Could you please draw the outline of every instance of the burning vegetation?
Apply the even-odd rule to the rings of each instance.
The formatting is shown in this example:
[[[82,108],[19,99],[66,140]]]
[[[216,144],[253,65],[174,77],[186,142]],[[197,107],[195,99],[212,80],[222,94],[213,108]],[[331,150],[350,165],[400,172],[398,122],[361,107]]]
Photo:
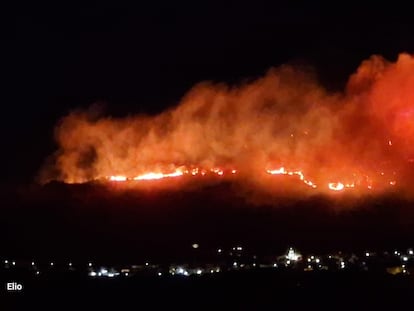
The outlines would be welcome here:
[[[179,105],[155,116],[142,115],[119,118],[91,116],[87,111],[76,111],[63,118],[56,127],[55,136],[59,148],[41,172],[40,179],[41,183],[57,180],[67,183],[83,183],[98,180],[127,184],[150,183],[162,179],[170,181],[179,179],[194,180],[217,178],[233,181],[267,193],[276,193],[278,189],[316,193],[352,192],[358,195],[369,193],[382,193],[394,188],[410,194],[411,183],[414,179],[414,101],[414,56],[402,53],[394,63],[375,55],[363,62],[350,78],[344,91],[332,93],[319,84],[312,73],[290,66],[283,66],[269,70],[265,76],[253,82],[235,86],[203,82],[196,86],[185,95]],[[281,186],[288,179],[288,186]]]

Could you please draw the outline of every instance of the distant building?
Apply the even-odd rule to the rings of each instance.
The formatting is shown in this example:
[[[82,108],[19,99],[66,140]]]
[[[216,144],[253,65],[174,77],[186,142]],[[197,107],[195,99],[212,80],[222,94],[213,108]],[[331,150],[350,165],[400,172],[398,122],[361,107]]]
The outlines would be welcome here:
[[[286,265],[287,266],[294,264],[295,264],[298,262],[302,261],[302,255],[297,251],[294,248],[290,247],[285,255],[279,256],[278,258],[278,262]]]

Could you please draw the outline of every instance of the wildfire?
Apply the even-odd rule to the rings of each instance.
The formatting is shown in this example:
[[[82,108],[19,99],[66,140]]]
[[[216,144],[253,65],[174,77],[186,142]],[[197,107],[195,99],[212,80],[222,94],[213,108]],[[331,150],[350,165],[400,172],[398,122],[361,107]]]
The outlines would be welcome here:
[[[409,190],[414,180],[414,127],[412,122],[414,115],[414,56],[402,53],[394,64],[377,55],[362,63],[350,78],[344,91],[333,93],[324,88],[310,75],[297,68],[286,66],[272,69],[263,77],[255,81],[238,86],[227,87],[221,84],[203,83],[193,88],[177,106],[156,116],[133,116],[125,118],[90,118],[87,112],[74,112],[62,119],[55,131],[59,150],[41,175],[41,182],[56,180],[71,183],[80,183],[96,180],[134,183],[158,180],[170,180],[180,178],[184,180],[210,180],[208,176],[222,180],[232,179],[242,182],[259,179],[264,182],[248,183],[254,187],[272,187],[275,183],[269,181],[270,176],[280,175],[304,185],[315,193],[343,192],[349,190],[354,194],[377,193],[391,188]]]
[[[212,168],[209,170],[197,168],[189,169],[177,169],[173,172],[169,173],[155,172],[150,172],[146,173],[130,178],[121,175],[109,176],[107,180],[119,182],[131,181],[144,181],[157,180],[167,178],[171,178],[178,177],[186,175],[197,176],[205,176],[208,171],[216,175],[221,176],[225,176],[224,170],[219,168]],[[271,175],[280,175],[295,176],[306,185],[316,190],[317,186],[312,180],[306,179],[304,173],[298,170],[288,170],[284,167],[279,167],[281,168],[271,170],[269,169],[265,171]],[[347,188],[355,188],[355,183],[330,182],[327,187],[329,190],[336,191],[341,191]],[[233,175],[237,174],[238,170],[233,169],[228,172]],[[394,181],[390,181],[389,184],[394,185],[397,183]],[[368,185],[368,189],[372,189],[372,185]]]
[[[126,181],[127,179],[127,177],[125,176],[115,175],[117,176],[110,176],[109,179],[111,181]]]
[[[165,178],[175,177],[182,176],[183,174],[183,172],[178,170],[172,173],[153,173],[153,172],[140,175],[133,178],[133,180],[139,181],[140,180],[155,180]]]
[[[344,189],[345,188],[344,184],[339,182],[334,182],[336,183],[329,183],[328,186],[329,189],[335,191],[340,191]]]
[[[207,169],[195,168],[190,169],[182,167],[178,169],[176,169],[172,172],[168,173],[164,172],[147,172],[133,177],[129,177],[121,175],[117,175],[109,176],[106,179],[110,181],[120,182],[131,181],[147,181],[178,177],[187,175],[196,176],[206,176],[208,172],[215,175],[220,176],[224,176],[225,173],[223,169],[215,167],[208,170]],[[232,175],[237,174],[237,170],[233,169],[229,171]]]
[[[273,170],[267,170],[267,173],[273,175],[287,175],[292,176],[294,175],[299,176],[299,179],[308,186],[312,187],[313,188],[317,188],[316,184],[313,182],[309,180],[305,179],[305,178],[304,174],[300,171],[289,171],[287,170],[283,167],[281,167],[281,168]]]

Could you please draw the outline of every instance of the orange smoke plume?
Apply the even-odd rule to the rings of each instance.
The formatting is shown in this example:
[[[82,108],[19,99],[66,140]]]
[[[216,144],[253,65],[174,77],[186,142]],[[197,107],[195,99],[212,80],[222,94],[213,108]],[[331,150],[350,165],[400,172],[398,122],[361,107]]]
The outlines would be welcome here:
[[[394,64],[377,55],[364,62],[350,78],[345,91],[336,93],[328,92],[311,74],[290,66],[282,66],[271,70],[261,79],[239,86],[228,86],[223,84],[201,83],[188,92],[179,105],[156,116],[137,116],[122,118],[91,118],[87,112],[74,112],[62,119],[56,129],[55,135],[59,148],[52,160],[41,172],[41,181],[59,180],[69,183],[82,183],[97,180],[135,184],[157,180],[217,178],[234,180],[272,193],[281,187],[303,189],[312,193],[327,193],[350,192],[358,194],[383,192],[392,189],[409,189],[414,174],[414,57],[403,53]],[[289,186],[281,186],[285,179]]]

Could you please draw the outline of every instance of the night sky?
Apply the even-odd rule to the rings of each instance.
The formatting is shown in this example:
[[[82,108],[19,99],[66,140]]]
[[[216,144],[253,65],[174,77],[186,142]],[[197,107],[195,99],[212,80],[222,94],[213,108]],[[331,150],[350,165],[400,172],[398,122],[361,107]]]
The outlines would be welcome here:
[[[262,76],[270,67],[288,63],[314,67],[321,83],[331,90],[341,90],[350,75],[363,60],[375,53],[394,61],[400,52],[414,53],[414,20],[409,9],[394,2],[390,5],[380,2],[350,6],[348,2],[319,5],[310,2],[301,6],[275,1],[270,4],[236,1],[218,2],[136,1],[132,4],[119,1],[97,1],[93,4],[76,5],[72,2],[55,2],[4,7],[2,11],[1,60],[1,117],[0,128],[2,147],[0,155],[2,185],[24,186],[31,184],[46,158],[56,149],[53,139],[53,130],[58,120],[76,108],[87,108],[96,103],[104,107],[106,115],[122,117],[139,113],[155,114],[177,104],[182,96],[196,83],[207,80],[220,82],[237,83]],[[212,222],[218,226],[212,245],[222,236],[237,240],[237,236],[252,243],[258,240],[247,231],[256,232],[256,237],[274,232],[280,236],[266,239],[262,244],[283,240],[288,244],[288,231],[293,230],[301,246],[324,245],[329,248],[335,244],[325,241],[330,234],[351,247],[350,239],[358,239],[376,246],[387,237],[387,244],[406,235],[413,222],[405,213],[390,212],[383,201],[375,202],[380,208],[372,212],[349,212],[342,218],[333,211],[315,213],[307,209],[303,212],[284,211],[275,216],[266,209],[249,211],[238,218],[233,218],[234,206],[217,219],[215,211],[208,211],[207,202],[198,215],[205,220],[193,223],[187,213],[198,202],[194,195],[187,201],[181,197],[183,206],[177,215],[152,212],[145,217],[146,210],[131,210],[129,204],[117,214],[108,204],[99,210],[102,198],[86,209],[84,202],[78,206],[63,203],[54,197],[44,206],[41,198],[32,203],[22,195],[17,203],[11,199],[2,202],[8,206],[2,216],[3,240],[6,249],[24,256],[35,250],[39,254],[54,249],[66,256],[69,251],[82,252],[95,243],[98,254],[106,243],[112,243],[122,252],[125,246],[138,243],[144,248],[151,243],[151,234],[168,246],[171,242],[162,238],[174,232],[176,238],[190,245],[193,239],[186,234],[197,230],[199,240],[208,241]],[[181,225],[179,215],[187,215],[187,222]],[[317,220],[321,214],[327,216],[313,225],[310,220]],[[149,206],[157,205],[150,196],[149,201]],[[170,198],[159,206],[169,206]],[[396,231],[402,221],[404,225],[400,232]],[[74,241],[82,241],[78,249]],[[177,224],[185,229],[175,230]],[[29,244],[28,252],[21,250]]]

